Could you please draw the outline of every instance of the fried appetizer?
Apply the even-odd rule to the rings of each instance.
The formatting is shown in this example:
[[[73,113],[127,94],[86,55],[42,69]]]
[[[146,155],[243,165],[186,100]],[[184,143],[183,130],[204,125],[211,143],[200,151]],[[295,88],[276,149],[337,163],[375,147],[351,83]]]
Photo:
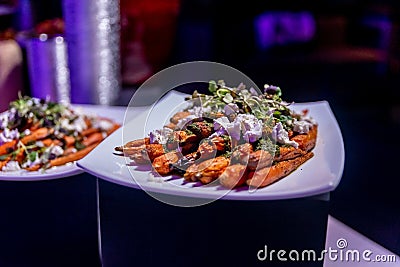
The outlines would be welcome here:
[[[149,144],[144,146],[146,148],[138,150],[135,154],[130,155],[130,157],[135,163],[140,164],[151,164],[154,160],[156,158],[164,154],[165,152],[162,144]]]
[[[248,169],[245,165],[238,164],[234,164],[227,167],[224,172],[220,175],[219,180],[220,184],[223,186],[227,188],[232,188],[241,186],[245,184],[247,179]]]
[[[312,151],[316,144],[318,133],[318,124],[308,114],[308,109],[298,113],[289,108],[290,104],[281,99],[281,90],[278,86],[264,85],[264,93],[258,92],[253,88],[247,89],[245,85],[241,84],[237,87],[227,87],[223,81],[210,81],[209,86],[210,94],[201,94],[196,91],[188,98],[190,105],[184,110],[173,115],[168,124],[161,130],[152,131],[147,138],[128,143],[115,149],[131,157],[137,163],[152,164],[155,171],[162,175],[176,173],[183,176],[186,181],[199,181],[204,184],[208,184],[218,179],[219,183],[226,188],[233,188],[245,185],[255,188],[264,187],[281,179],[295,170],[314,155]]]
[[[185,180],[190,181],[199,181],[205,184],[210,183],[215,180],[224,172],[226,168],[229,164],[229,159],[220,156],[215,158],[204,161],[198,164],[194,164],[189,167],[186,171],[184,175]]]
[[[298,147],[299,148],[304,151],[311,151],[315,146],[317,138],[318,127],[319,126],[315,125],[309,130],[309,132],[305,134],[299,134],[293,137],[291,140],[294,141],[299,144]]]
[[[306,161],[314,156],[313,152],[309,152],[306,154],[289,160],[278,162],[271,166],[256,170],[256,171],[248,176],[252,177],[246,181],[247,185],[255,188],[264,187],[275,182],[291,173]]]
[[[154,169],[158,174],[162,175],[166,175],[170,174],[173,170],[173,164],[177,163],[181,156],[181,155],[182,154],[177,151],[172,151],[160,156],[159,156],[155,158],[152,164]]]

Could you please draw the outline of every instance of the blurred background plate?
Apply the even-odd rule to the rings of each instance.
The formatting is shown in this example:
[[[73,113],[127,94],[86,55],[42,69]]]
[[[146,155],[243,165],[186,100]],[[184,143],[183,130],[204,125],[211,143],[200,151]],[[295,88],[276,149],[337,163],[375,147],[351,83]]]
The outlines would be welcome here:
[[[7,181],[33,181],[54,179],[63,178],[79,174],[83,172],[75,163],[73,163],[53,168],[46,170],[42,170],[30,172],[24,170],[13,172],[4,172],[0,171],[0,180]],[[125,112],[125,107],[106,107],[91,105],[74,105],[71,107],[81,109],[87,114],[95,115],[104,117],[109,118],[117,122],[122,124],[123,119]]]

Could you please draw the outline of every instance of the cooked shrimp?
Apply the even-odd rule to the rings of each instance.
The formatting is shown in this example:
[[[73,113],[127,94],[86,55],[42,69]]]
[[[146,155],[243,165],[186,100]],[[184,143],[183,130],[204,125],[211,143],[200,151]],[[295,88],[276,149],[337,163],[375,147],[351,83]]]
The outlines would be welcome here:
[[[188,133],[189,132],[183,131],[175,131],[173,134],[173,138],[169,140],[168,141],[166,145],[167,145],[168,150],[173,150],[179,148],[183,154],[186,154],[191,152],[197,148],[197,141],[198,139],[196,135]]]
[[[219,180],[220,184],[225,187],[230,189],[236,187],[243,185],[246,181],[248,177],[247,178],[248,168],[244,165],[239,164],[235,164],[227,167],[224,172],[220,175]]]
[[[289,147],[280,147],[279,149],[279,153],[276,153],[274,159],[274,161],[282,161],[292,159],[303,155],[307,153],[307,152],[299,148]]]
[[[198,164],[194,164],[189,167],[184,175],[185,180],[191,181],[195,181],[200,180],[204,185],[210,183],[216,179],[224,172],[226,168],[229,164],[229,159],[221,156],[215,158],[204,161]]]
[[[166,175],[170,174],[173,169],[172,164],[173,164],[177,163],[181,155],[182,154],[176,151],[172,151],[160,156],[159,156],[155,158],[152,164],[155,171],[161,175]]]
[[[210,139],[204,140],[199,146],[198,150],[197,150],[200,155],[200,157],[204,159],[208,159],[215,156],[217,152],[221,152],[225,151],[227,145],[230,146],[226,142],[222,137],[217,136]]]
[[[214,132],[212,124],[210,124],[204,121],[199,121],[197,122],[193,122],[193,123],[186,126],[186,130],[187,129],[194,133],[200,140],[208,137]]]
[[[291,140],[295,141],[299,144],[299,148],[307,152],[312,150],[315,146],[317,137],[318,127],[317,125],[314,125],[307,134],[301,134],[294,136]]]
[[[272,155],[268,152],[264,150],[258,150],[254,152],[253,152],[249,155],[249,159],[247,164],[250,170],[254,170],[259,169],[272,165],[273,159]],[[245,164],[247,163],[242,163]]]
[[[256,171],[248,176],[252,177],[245,182],[250,186],[257,188],[266,186],[273,183],[282,178],[286,176],[297,168],[313,156],[313,151],[306,154],[290,160],[284,161],[279,162],[272,166],[256,170]]]
[[[244,143],[246,144],[242,144],[234,148],[233,153],[232,151],[231,161],[235,163],[241,163],[244,165],[246,165],[248,163],[250,154],[253,152],[253,148],[251,144],[249,143]]]
[[[156,158],[164,154],[164,150],[163,145],[159,144],[147,144],[149,145],[145,145],[145,148],[139,150],[135,153],[131,155],[130,156],[131,159],[135,161],[135,163],[140,164],[150,164]]]
[[[141,138],[143,139],[139,139],[132,141],[131,141],[122,146],[115,147],[115,150],[120,152],[129,151],[129,149],[138,147],[142,147],[142,146],[150,144],[150,139],[148,138]]]

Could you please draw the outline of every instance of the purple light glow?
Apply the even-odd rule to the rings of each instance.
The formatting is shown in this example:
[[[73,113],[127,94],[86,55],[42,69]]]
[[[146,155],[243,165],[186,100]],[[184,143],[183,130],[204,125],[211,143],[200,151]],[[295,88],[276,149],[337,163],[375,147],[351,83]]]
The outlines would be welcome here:
[[[316,29],[316,23],[314,18],[310,12],[302,11],[304,12],[266,12],[257,17],[254,21],[257,41],[259,48],[266,49],[275,45],[279,45],[291,43],[304,42],[308,42],[314,37]]]

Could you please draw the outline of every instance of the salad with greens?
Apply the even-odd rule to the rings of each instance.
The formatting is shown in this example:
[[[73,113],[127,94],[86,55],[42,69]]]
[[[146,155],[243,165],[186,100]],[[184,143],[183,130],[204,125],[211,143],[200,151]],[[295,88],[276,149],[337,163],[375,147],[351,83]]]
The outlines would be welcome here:
[[[228,87],[223,80],[209,82],[209,90],[210,94],[201,94],[196,91],[186,99],[191,102],[190,107],[185,110],[189,115],[177,122],[176,127],[181,128],[190,121],[199,117],[211,118],[214,122],[214,128],[215,132],[212,136],[217,136],[227,134],[237,143],[256,143],[256,148],[265,150],[278,154],[280,146],[291,146],[297,148],[298,146],[297,142],[289,139],[295,134],[307,134],[313,126],[317,124],[316,121],[307,115],[308,111],[305,110],[301,113],[297,113],[290,109],[291,104],[282,100],[282,90],[276,86],[265,84],[263,93],[253,88],[247,89],[243,82],[236,87]]]
[[[106,137],[119,127],[118,124],[106,118],[101,118],[97,116],[92,116],[85,114],[81,109],[74,109],[70,106],[64,105],[47,100],[25,96],[20,98],[10,103],[9,109],[0,114],[0,171],[5,172],[25,170],[32,171],[43,170],[73,162],[81,158],[89,152]]]

